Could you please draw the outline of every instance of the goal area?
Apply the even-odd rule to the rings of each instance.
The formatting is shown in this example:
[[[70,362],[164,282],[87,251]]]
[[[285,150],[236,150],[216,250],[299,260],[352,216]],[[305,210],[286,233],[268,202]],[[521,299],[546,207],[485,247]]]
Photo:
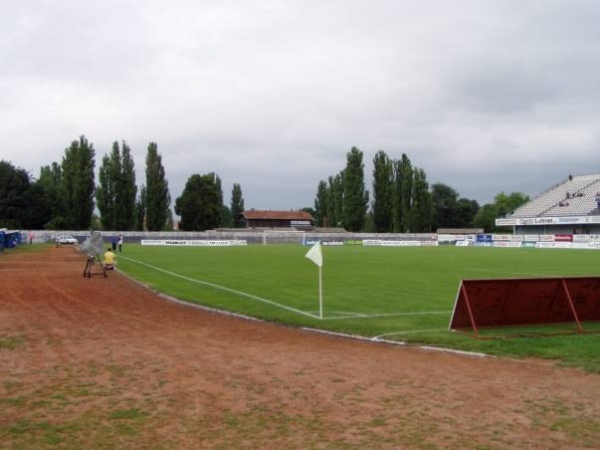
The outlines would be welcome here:
[[[305,245],[306,239],[306,232],[299,230],[264,230],[262,238],[263,245],[272,244],[292,244]]]

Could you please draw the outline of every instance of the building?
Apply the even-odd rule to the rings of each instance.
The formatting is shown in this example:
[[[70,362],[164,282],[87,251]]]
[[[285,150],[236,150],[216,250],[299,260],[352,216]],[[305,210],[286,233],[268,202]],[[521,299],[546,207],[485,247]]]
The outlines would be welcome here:
[[[543,192],[530,201],[504,217],[496,219],[496,226],[512,226],[514,234],[600,234],[600,174],[591,174],[593,175],[569,176]]]
[[[281,228],[296,230],[313,230],[315,220],[311,214],[305,211],[270,211],[249,210],[243,212],[238,216],[237,221],[242,224],[246,228],[259,229],[274,229],[272,228],[283,229]]]

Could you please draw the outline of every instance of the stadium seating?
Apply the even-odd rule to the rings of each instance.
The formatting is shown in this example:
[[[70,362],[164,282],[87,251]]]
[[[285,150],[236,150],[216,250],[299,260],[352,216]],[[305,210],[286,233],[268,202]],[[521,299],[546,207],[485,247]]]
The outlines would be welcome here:
[[[548,217],[567,216],[575,216],[596,214],[600,213],[595,195],[600,191],[600,174],[593,175],[573,176],[554,186],[519,208],[506,217],[513,218]]]

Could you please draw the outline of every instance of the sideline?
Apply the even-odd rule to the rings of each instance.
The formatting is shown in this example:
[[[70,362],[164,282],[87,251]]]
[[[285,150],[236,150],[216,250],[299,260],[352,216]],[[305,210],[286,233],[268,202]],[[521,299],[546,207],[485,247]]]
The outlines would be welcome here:
[[[432,351],[453,354],[460,356],[482,358],[502,359],[522,363],[533,363],[528,359],[523,360],[498,356],[477,352],[466,351],[428,345],[424,345],[386,339],[381,339],[384,335],[369,338],[364,336],[335,332],[309,327],[291,327],[287,325],[233,312],[184,301],[170,295],[158,292],[123,271],[118,271],[118,273],[135,283],[155,293],[159,298],[187,307],[225,316],[287,328],[293,328],[307,332],[321,334],[334,337],[359,341],[376,345],[387,345],[399,347],[415,348],[425,351]],[[125,257],[121,258],[153,268],[155,267],[148,264]],[[537,361],[537,364],[552,367],[553,363],[541,362]],[[308,313],[300,312],[306,315],[319,319],[319,317]],[[212,286],[212,284],[195,280],[189,280]],[[158,268],[155,269],[171,274],[168,271]],[[188,277],[172,274],[175,276],[185,279]],[[238,292],[227,288],[223,288],[229,291]]]
[[[318,312],[313,313],[300,310],[251,294],[236,290],[209,282],[192,278],[163,269],[144,262],[123,256],[121,256],[122,259],[145,266],[154,270],[194,283],[208,286],[213,288],[222,290],[258,301],[315,319],[332,321],[337,320],[366,319],[384,317],[409,316],[418,315],[427,315],[448,314],[453,311],[427,311],[405,312],[394,313],[368,314],[352,312],[334,311],[330,312],[336,315],[328,317],[320,317]]]
[[[431,332],[448,331],[448,329],[446,328],[439,328],[435,329],[429,329],[411,330],[392,332],[387,333],[376,336],[371,339],[374,340],[379,340],[383,337],[397,335],[405,335],[421,333],[427,332]]]
[[[128,257],[120,256],[120,258],[152,269],[169,275],[178,278],[194,283],[207,286],[218,289],[261,302],[286,310],[302,315],[316,319],[319,319],[319,317],[310,313],[277,303],[273,301],[247,293],[204,281],[195,279],[169,271]]]

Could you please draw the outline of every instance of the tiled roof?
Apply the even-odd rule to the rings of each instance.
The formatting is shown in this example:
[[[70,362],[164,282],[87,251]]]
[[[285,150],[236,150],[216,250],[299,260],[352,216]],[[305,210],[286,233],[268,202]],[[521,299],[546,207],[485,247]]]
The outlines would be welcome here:
[[[484,228],[441,228],[437,229],[437,234],[480,234],[484,232]]]
[[[254,210],[245,211],[241,214],[245,219],[250,220],[266,219],[273,220],[304,220],[315,221],[311,214],[305,211],[276,211],[268,210],[264,211]]]

